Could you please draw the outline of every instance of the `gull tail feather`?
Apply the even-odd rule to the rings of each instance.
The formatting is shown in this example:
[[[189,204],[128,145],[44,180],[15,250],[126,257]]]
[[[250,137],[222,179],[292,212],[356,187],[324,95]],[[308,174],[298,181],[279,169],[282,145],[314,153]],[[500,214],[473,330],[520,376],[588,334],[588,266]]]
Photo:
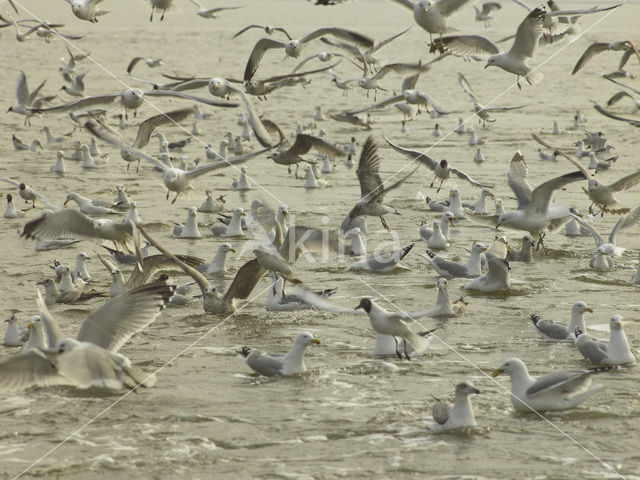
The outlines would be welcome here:
[[[425,351],[429,344],[430,343],[428,339],[416,333],[412,333],[403,338],[407,341],[415,351],[419,353]]]
[[[534,86],[541,82],[543,80],[544,76],[545,75],[541,72],[535,71],[528,73],[525,78],[530,85]]]

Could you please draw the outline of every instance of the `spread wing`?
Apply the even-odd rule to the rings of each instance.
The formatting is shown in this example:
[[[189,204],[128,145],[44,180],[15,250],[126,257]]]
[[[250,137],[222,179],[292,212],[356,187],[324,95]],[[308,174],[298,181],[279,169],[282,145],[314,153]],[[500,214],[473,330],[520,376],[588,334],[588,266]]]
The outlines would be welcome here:
[[[377,146],[372,136],[369,136],[366,141],[362,149],[356,173],[360,184],[361,194],[361,198],[367,197],[374,192],[384,191],[383,183],[379,173],[380,163],[380,158],[377,152]]]
[[[600,113],[605,116],[615,120],[626,122],[635,127],[640,128],[640,120],[632,119],[619,116],[607,111],[598,104],[594,104],[594,108]]]
[[[390,146],[396,151],[405,155],[411,158],[419,161],[428,168],[433,171],[435,169],[438,162],[434,159],[425,153],[414,150],[408,149],[400,146],[393,143],[385,137],[385,139]]]
[[[224,296],[225,301],[230,301],[235,298],[244,299],[248,298],[254,288],[262,277],[266,274],[266,270],[261,266],[256,257],[254,259],[244,264],[238,271],[227,291]]]
[[[374,43],[373,39],[354,31],[346,29],[334,27],[326,27],[314,31],[308,34],[300,40],[301,43],[305,43],[309,41],[327,34],[329,34],[349,42],[365,47],[372,47]]]
[[[615,182],[609,185],[609,190],[613,192],[617,192],[619,191],[626,190],[640,183],[640,170],[621,178]]]
[[[175,124],[185,119],[190,115],[194,113],[194,107],[191,107],[160,114],[147,119],[140,124],[136,138],[133,144],[133,148],[142,148],[147,145],[151,136],[156,128],[161,125],[168,124]]]
[[[516,36],[514,43],[510,50],[510,53],[522,58],[533,58],[538,45],[538,41],[543,32],[543,23],[546,11],[542,8],[536,8],[529,13],[521,23],[517,29]]]
[[[585,66],[588,61],[596,55],[600,53],[608,50],[608,43],[596,42],[589,46],[582,55],[577,62],[572,72],[572,76]]]
[[[514,193],[518,203],[518,208],[522,209],[527,207],[531,201],[532,195],[532,189],[526,180],[528,173],[528,167],[521,152],[517,151],[511,161],[510,165],[510,169],[507,175],[507,183]]]
[[[434,52],[442,49],[455,55],[467,57],[471,56],[486,57],[499,53],[499,48],[491,41],[483,36],[475,35],[450,35],[434,40],[431,44],[430,52]]]
[[[438,10],[443,17],[447,17],[451,15],[464,6],[469,0],[439,0],[434,4]]]
[[[13,356],[0,362],[0,390],[15,390],[27,388],[34,385],[45,386],[63,384],[69,383],[58,375],[57,369],[54,363],[49,360],[45,354],[37,350],[31,350],[25,353]]]
[[[21,235],[27,238],[71,238],[80,236],[91,238],[98,238],[92,219],[82,213],[78,210],[69,208],[56,212],[45,212],[37,219],[27,222],[24,226]]]
[[[261,38],[254,46],[247,63],[244,74],[244,81],[247,82],[252,79],[265,52],[271,49],[286,47],[284,43],[268,38]]]

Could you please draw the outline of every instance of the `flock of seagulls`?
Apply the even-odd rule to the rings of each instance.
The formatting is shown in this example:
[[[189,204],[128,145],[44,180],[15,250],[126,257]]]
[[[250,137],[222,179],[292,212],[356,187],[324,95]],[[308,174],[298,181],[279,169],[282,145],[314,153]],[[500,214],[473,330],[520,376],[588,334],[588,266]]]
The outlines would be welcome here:
[[[534,262],[553,262],[545,254],[545,239],[572,225],[576,236],[593,236],[596,248],[588,267],[601,275],[614,269],[623,251],[616,236],[640,223],[640,207],[615,196],[640,185],[640,168],[621,177],[614,172],[624,160],[609,156],[610,146],[604,132],[589,133],[576,113],[574,139],[581,138],[577,151],[552,144],[546,133],[532,132],[542,160],[561,167],[533,189],[527,180],[533,165],[519,149],[504,145],[512,161],[477,179],[456,166],[463,162],[437,145],[438,139],[465,134],[476,151],[475,167],[486,161],[479,147],[487,143],[461,118],[453,132],[436,123],[432,134],[425,132],[420,146],[400,146],[373,128],[371,114],[394,104],[400,111],[403,133],[422,108],[435,119],[455,113],[418,86],[422,77],[436,78],[441,64],[487,59],[484,67],[498,67],[539,90],[539,99],[544,102],[543,67],[532,64],[539,49],[552,49],[576,28],[579,17],[625,8],[625,2],[604,8],[560,10],[554,2],[534,8],[513,0],[529,11],[517,26],[511,49],[502,52],[500,43],[477,33],[453,34],[450,24],[471,3],[466,0],[394,1],[412,11],[417,33],[429,44],[415,61],[387,63],[375,56],[390,43],[402,44],[410,28],[379,41],[354,29],[327,26],[293,39],[291,26],[248,25],[233,35],[233,54],[245,64],[244,70],[213,78],[173,73],[150,87],[89,94],[92,77],[76,69],[89,54],[72,53],[79,38],[58,33],[63,24],[30,23],[33,19],[9,20],[19,42],[37,41],[31,34],[49,30],[53,39],[63,39],[68,56],[61,68],[67,100],[47,94],[47,79],[30,91],[25,71],[17,73],[16,102],[7,111],[24,117],[24,133],[32,123],[57,122],[54,129],[73,128],[70,133],[57,136],[45,125],[46,145],[11,137],[14,150],[35,155],[58,153],[49,175],[72,175],[64,161],[73,138],[83,170],[120,169],[122,181],[112,202],[87,197],[99,187],[82,185],[52,200],[33,189],[26,174],[4,170],[5,229],[20,228],[20,241],[37,240],[36,251],[77,247],[74,242],[92,242],[111,282],[109,287],[97,283],[86,267],[87,247],[78,253],[76,267],[57,264],[33,288],[36,313],[22,332],[16,314],[8,315],[5,346],[22,350],[0,360],[0,391],[64,384],[80,388],[124,389],[153,386],[156,377],[140,371],[118,350],[157,319],[167,305],[213,315],[233,315],[266,276],[270,283],[267,311],[326,311],[336,315],[367,317],[377,339],[374,355],[397,357],[398,361],[419,361],[436,334],[417,328],[420,318],[455,318],[466,314],[469,296],[506,295],[519,282],[511,276],[516,261],[518,274]],[[575,344],[575,368],[531,376],[523,359],[509,358],[490,375],[507,374],[511,380],[511,399],[514,410],[542,412],[575,408],[604,387],[590,384],[593,375],[626,374],[637,360],[618,313],[611,315],[608,341],[589,336],[583,315],[593,310],[583,300],[573,303],[569,324],[532,313],[531,326],[545,340]],[[351,307],[340,306],[332,288],[316,293],[307,288],[314,276],[297,261],[311,251],[356,257],[343,271],[345,275],[403,273],[402,259],[421,248],[426,270],[437,277],[436,305],[416,297],[414,311],[385,310],[376,299],[357,293]],[[237,177],[224,188],[243,196],[261,188],[262,175],[246,163],[257,157],[272,161],[273,171],[285,176],[293,188],[330,189],[334,168],[347,176],[360,199],[351,204],[336,190],[333,208],[345,218],[330,225],[300,225],[292,219],[301,205],[271,205],[257,197],[247,212],[224,193],[213,173],[233,168]],[[420,223],[413,238],[399,238],[394,249],[367,250],[367,217],[378,217],[384,230],[421,221],[404,215],[409,181],[421,174],[420,164],[428,169],[432,196],[450,186],[446,201],[422,196],[421,209],[437,215],[433,221]],[[210,112],[237,109],[242,133],[234,137],[231,126],[217,153],[208,145],[204,157],[191,158],[196,136],[170,142],[166,129],[203,119],[203,108]],[[178,198],[192,200],[207,178],[217,186],[206,190],[204,200],[186,209],[186,221],[165,232],[141,219],[124,181],[148,182],[161,209],[175,209]],[[322,343],[313,333],[301,332],[287,353],[271,354],[243,345],[237,353],[249,369],[266,377],[305,373],[305,349]],[[624,88],[606,102],[612,108],[628,96],[639,109],[638,90],[618,80],[632,81],[640,53],[632,40],[602,41],[587,48],[570,74],[586,72],[599,52],[623,52],[617,71],[603,78]],[[305,105],[304,85],[323,81],[326,104],[318,107],[311,123],[288,133],[289,122],[269,107],[278,90]],[[454,406],[438,400],[433,406],[433,433],[476,426],[470,395],[481,394],[468,380],[456,384]],[[487,136],[509,112],[528,109],[529,105],[501,106],[482,102],[465,74],[459,73],[449,92],[471,100],[474,114]],[[98,305],[84,320],[75,338],[66,338],[50,309],[87,300]],[[166,236],[180,241],[214,237],[220,241],[212,260],[174,253],[162,241]],[[67,0],[76,19],[103,24],[111,19],[101,0]],[[482,241],[473,241],[462,259],[448,253],[455,240],[450,230],[471,224],[482,230]],[[172,60],[136,56],[123,69],[134,84],[133,68],[149,76]],[[331,105],[332,84],[346,94],[360,88],[362,107],[337,112]],[[220,13],[249,16],[251,10],[242,6],[207,8],[193,0],[198,17],[213,19]],[[491,2],[475,7],[475,19],[489,29],[494,16],[502,15],[500,3]],[[137,115],[152,98],[180,106],[142,119]],[[632,132],[640,119],[624,117],[595,104],[595,110]],[[151,0],[151,22],[156,11],[168,23],[174,0]],[[580,186],[588,198],[580,205],[566,204],[562,191]],[[348,134],[348,143],[316,125],[332,121]],[[463,297],[451,302],[448,282],[464,278]],[[382,82],[395,76],[400,90],[377,102],[376,93],[392,90]],[[607,239],[598,232],[603,218],[618,218]],[[277,61],[272,49],[298,60],[308,49],[311,54],[295,64]],[[229,254],[246,256],[239,269],[226,267]],[[302,72],[305,63],[332,61],[332,66]],[[278,75],[258,80],[254,76],[265,68],[282,70]],[[517,246],[509,244],[501,229],[518,231]],[[239,42],[253,33],[266,34],[251,46]],[[107,112],[121,111],[120,125],[111,125]],[[390,158],[404,163],[389,175]],[[151,153],[150,139],[158,137],[159,153]],[[203,214],[215,219],[211,226],[198,222]],[[555,119],[552,135],[565,136]],[[304,170],[304,185],[297,180],[300,163]],[[640,284],[638,271],[628,283]],[[583,369],[582,358],[595,366]],[[177,286],[186,275],[190,284]],[[201,292],[190,295],[191,284]],[[226,289],[219,280],[231,280]],[[486,207],[491,198],[496,208]]]

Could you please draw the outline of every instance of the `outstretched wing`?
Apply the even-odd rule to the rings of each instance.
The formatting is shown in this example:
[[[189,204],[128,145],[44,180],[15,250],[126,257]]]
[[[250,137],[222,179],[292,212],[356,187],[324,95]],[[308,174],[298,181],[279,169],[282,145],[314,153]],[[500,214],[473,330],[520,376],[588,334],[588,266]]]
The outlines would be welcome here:
[[[543,23],[545,15],[545,10],[538,7],[530,12],[521,23],[517,29],[515,41],[509,52],[512,54],[522,58],[533,58],[538,45],[538,41],[543,32]]]

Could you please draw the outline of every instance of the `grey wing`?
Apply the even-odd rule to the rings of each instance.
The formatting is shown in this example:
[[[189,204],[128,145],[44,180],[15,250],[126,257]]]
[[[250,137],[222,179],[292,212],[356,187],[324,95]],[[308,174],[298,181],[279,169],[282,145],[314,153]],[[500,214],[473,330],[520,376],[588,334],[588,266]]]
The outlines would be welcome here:
[[[603,239],[593,226],[574,214],[571,214],[571,217],[583,227],[589,231],[592,235],[595,241],[596,248],[600,246],[604,241]],[[614,232],[616,228],[614,226],[614,231],[612,231],[612,235],[615,236]]]
[[[63,336],[62,332],[57,322],[50,312],[45,303],[39,290],[37,292],[37,298],[36,302],[43,327],[45,331],[48,345],[48,348],[55,348],[57,343]]]
[[[538,41],[544,30],[543,23],[545,15],[545,10],[541,8],[536,8],[530,12],[520,24],[516,32],[516,38],[509,52],[514,55],[527,58],[533,58],[538,45]]]
[[[531,201],[532,195],[532,190],[526,179],[528,175],[528,167],[520,151],[516,151],[510,163],[510,168],[507,174],[507,183],[514,193],[518,202],[518,208],[522,209],[527,207]]]
[[[380,50],[399,37],[409,31],[412,27],[409,27],[403,31],[379,42],[370,49],[369,53],[373,53]]]
[[[572,72],[572,75],[576,73],[585,66],[588,61],[596,55],[604,51],[608,51],[608,43],[597,42],[589,46],[582,55],[577,62]]]
[[[426,154],[426,153],[401,147],[393,143],[385,137],[385,139],[392,148],[398,152],[410,157],[411,159],[420,161],[424,165],[431,170],[435,170],[436,166],[438,162],[434,159]]]
[[[239,104],[237,103],[224,101],[220,101],[187,94],[180,92],[168,90],[153,90],[148,92],[144,92],[145,96],[158,97],[164,96],[165,97],[175,97],[198,102],[213,106],[227,108],[236,108]]]
[[[553,199],[553,193],[560,188],[566,185],[586,178],[582,171],[575,171],[549,180],[543,183],[534,189],[531,200],[531,205],[537,212],[544,213],[548,212],[549,206]]]
[[[567,339],[569,334],[567,325],[549,320],[543,319],[539,319],[535,325],[535,326],[544,336],[549,337],[554,339],[563,340]]]
[[[143,270],[141,271],[137,268],[134,269],[126,285],[127,289],[130,289],[140,287],[146,283],[151,277],[157,273],[164,270],[175,268],[177,262],[170,258],[164,255],[151,255],[144,258]],[[202,264],[204,260],[200,258],[187,255],[177,255],[176,257],[182,262],[193,268]]]
[[[330,157],[339,157],[345,155],[344,151],[332,145],[320,138],[314,136],[310,136],[310,140],[313,147],[321,153],[329,156]]]
[[[285,44],[275,40],[267,38],[261,38],[255,45],[251,53],[245,68],[244,77],[244,81],[247,82],[251,80],[255,73],[262,58],[267,50],[277,48],[284,48]]]
[[[363,310],[355,310],[339,306],[327,301],[323,298],[301,286],[294,286],[291,290],[294,294],[298,296],[305,302],[321,310],[334,313],[367,316],[366,312]]]
[[[322,42],[332,46],[338,48],[345,50],[356,57],[362,56],[362,52],[355,46],[347,43],[341,42],[337,42],[325,37],[321,37],[320,39]]]
[[[468,276],[469,273],[466,265],[459,263],[450,261],[440,257],[435,257],[433,258],[428,258],[429,262],[440,275],[459,278]]]
[[[457,168],[450,167],[450,171],[457,175],[459,178],[467,181],[473,185],[480,188],[493,188],[493,186],[491,185],[482,184],[473,179],[465,173],[460,170],[456,169]]]
[[[119,98],[120,98],[120,94],[112,94],[108,95],[102,95],[82,98],[57,106],[46,108],[35,108],[31,109],[36,113],[57,112],[62,112],[71,111],[82,108],[85,108],[106,103],[110,103]]]
[[[477,105],[482,106],[481,102],[477,96],[473,91],[470,85],[462,73],[458,73],[458,80],[461,86],[465,92],[471,99],[473,103]]]
[[[415,89],[415,87],[420,76],[420,72],[418,73],[408,77],[404,78],[402,83],[401,88],[402,91]]]
[[[25,73],[21,71],[16,84],[16,95],[19,105],[24,105],[27,101],[29,93],[27,79]]]
[[[78,210],[69,208],[58,212],[43,213],[39,218],[28,222],[24,226],[21,235],[27,238],[71,238],[79,236],[91,238],[98,238],[92,219],[83,214]]]
[[[499,53],[498,47],[492,42],[486,38],[478,35],[453,35],[444,37],[433,41],[432,48],[437,48],[441,46],[444,50],[448,51],[455,55],[462,56],[470,56],[487,57],[491,55]]]
[[[607,111],[598,104],[594,104],[594,108],[600,113],[605,116],[615,120],[626,122],[635,127],[640,127],[640,120],[632,119],[619,116]]]
[[[326,34],[330,34],[349,42],[365,47],[372,47],[374,43],[373,39],[354,31],[346,29],[334,27],[329,27],[325,28],[322,28],[308,34],[300,40],[301,43],[305,43],[309,41],[322,36]]]
[[[82,345],[60,355],[56,359],[57,367],[60,375],[69,381],[68,382],[80,388],[86,388],[95,387],[116,389],[121,387],[124,382],[121,375],[123,368],[122,361],[118,361],[122,356],[115,357],[107,351],[95,345],[88,344]]]
[[[640,183],[640,170],[621,178],[615,182],[609,185],[609,190],[613,192],[617,192],[619,191],[626,190]]]
[[[0,362],[0,391],[15,390],[23,389],[36,385],[43,386],[63,384],[68,383],[58,375],[57,369],[54,363],[43,353],[37,350],[31,350],[25,353],[13,356]]]
[[[306,250],[312,252],[317,252],[321,251],[325,248],[330,248],[332,251],[339,252],[341,238],[338,232],[334,230],[323,230],[311,227],[307,227],[297,225],[288,229],[282,244],[278,250],[281,256],[291,263],[295,261],[300,253],[299,249],[293,252],[291,250],[294,245],[303,244]],[[290,258],[293,253],[294,257]]]
[[[588,339],[581,341],[576,342],[576,346],[585,359],[587,359],[594,363],[600,363],[607,358],[607,354],[606,349],[602,348],[602,342],[597,341],[596,339],[588,338]]]
[[[625,97],[628,97],[633,99],[633,96],[629,93],[625,91],[620,91],[612,96],[607,102],[607,105],[610,106],[616,103],[620,100]]]
[[[256,257],[254,259],[244,264],[238,271],[227,291],[224,296],[225,301],[234,299],[235,298],[244,299],[248,298],[258,281],[266,274],[266,270],[261,266]]]
[[[548,391],[560,389],[564,393],[570,393],[579,389],[590,381],[589,374],[592,372],[585,370],[579,370],[577,371],[560,371],[552,372],[541,377],[526,391],[526,395],[533,396],[538,395]]]
[[[448,421],[450,414],[451,406],[445,402],[439,401],[433,405],[432,410],[432,417],[438,424],[443,425]]]
[[[292,38],[290,35],[284,28],[280,27],[276,27],[272,29],[275,31],[279,31],[283,33],[289,40],[292,40]]]
[[[410,0],[392,0],[399,4],[413,11],[414,5]]]
[[[252,350],[246,360],[248,366],[258,373],[265,376],[273,376],[280,375],[284,366],[282,358],[278,358],[267,354],[263,354],[256,350]]]
[[[136,138],[133,144],[133,148],[141,148],[147,145],[152,134],[157,127],[169,123],[175,124],[185,119],[195,111],[193,106],[191,107],[160,114],[147,119],[140,124]]]
[[[377,79],[381,79],[389,73],[394,72],[400,74],[419,71],[421,72],[427,70],[429,67],[420,63],[393,63],[391,64],[387,64],[382,67],[378,71],[373,77]]]
[[[365,198],[375,191],[379,190],[384,191],[383,183],[379,173],[380,162],[380,158],[377,152],[377,146],[372,136],[369,136],[362,148],[357,170],[356,172],[360,184],[361,194],[361,198]]]
[[[640,90],[628,85],[622,83],[609,76],[605,75],[603,75],[603,79],[604,78],[615,84],[632,91],[635,93],[640,94]]]
[[[163,297],[168,298],[171,294],[173,287],[166,285],[150,285],[131,290],[113,298],[88,315],[82,323],[76,339],[82,342],[90,342],[112,352],[116,352],[136,333],[140,331],[150,324],[158,317],[165,305]]]
[[[482,5],[482,13],[484,14],[488,14],[494,11],[501,9],[501,5],[499,3],[495,2],[487,2]]]
[[[364,112],[379,108],[382,108],[387,106],[393,104],[403,101],[404,97],[402,94],[399,94],[394,96],[373,104],[364,108],[353,110],[347,111],[346,113],[353,115]]]
[[[294,73],[298,71],[302,66],[311,60],[315,58],[318,58],[320,54],[315,54],[304,59],[298,63],[292,71],[292,73]]]
[[[640,207],[636,207],[630,212],[619,219],[612,230],[608,239],[609,243],[615,244],[615,238],[618,231],[622,231],[640,222]]]
[[[260,144],[265,148],[273,146],[273,143],[266,128],[264,126],[251,101],[240,88],[232,86],[228,87],[240,96],[245,107],[248,115],[249,122]]]
[[[483,108],[483,111],[490,112],[508,111],[517,109],[521,109],[527,106],[528,105],[520,105],[518,106],[509,106],[489,107]]]
[[[143,57],[134,57],[130,62],[126,70],[129,75],[131,73],[133,69],[140,60],[143,60]]]
[[[46,82],[46,80],[45,80],[40,83],[38,87],[36,88],[31,92],[29,94],[27,98],[27,102],[26,105],[31,106],[35,100],[39,93],[41,89],[42,89]]]
[[[21,183],[7,178],[0,178],[0,181],[3,181],[12,185],[16,187],[19,187],[20,184]]]
[[[420,92],[418,92],[418,97],[422,99],[423,100],[425,105],[430,105],[437,113],[441,115],[445,115],[453,112],[447,111],[443,109],[428,95],[424,93]]]
[[[254,28],[258,28],[263,29],[264,27],[260,25],[253,24],[245,27],[239,31],[235,34],[234,34],[232,38],[236,38],[237,37],[243,33],[249,30]]]
[[[454,13],[466,4],[470,0],[439,0],[434,4],[442,16],[447,17]]]

